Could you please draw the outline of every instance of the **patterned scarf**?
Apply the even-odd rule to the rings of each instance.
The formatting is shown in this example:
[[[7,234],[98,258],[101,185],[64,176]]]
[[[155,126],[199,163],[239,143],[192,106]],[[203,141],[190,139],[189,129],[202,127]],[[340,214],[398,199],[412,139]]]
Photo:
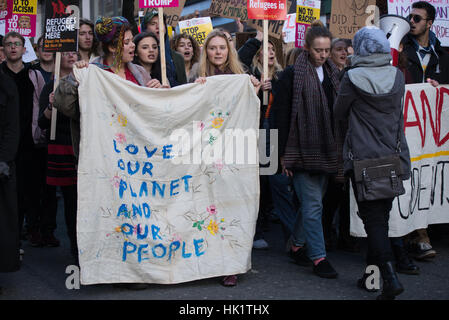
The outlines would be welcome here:
[[[342,148],[344,136],[341,132],[339,123],[333,124],[332,114],[329,106],[324,89],[320,82],[315,68],[309,60],[309,55],[307,51],[303,51],[297,58],[294,68],[292,107],[290,131],[284,156],[286,168],[293,168],[313,172],[329,174],[337,174],[343,178]],[[328,60],[323,66],[332,84],[332,93],[335,99],[339,87],[338,70],[336,66]]]

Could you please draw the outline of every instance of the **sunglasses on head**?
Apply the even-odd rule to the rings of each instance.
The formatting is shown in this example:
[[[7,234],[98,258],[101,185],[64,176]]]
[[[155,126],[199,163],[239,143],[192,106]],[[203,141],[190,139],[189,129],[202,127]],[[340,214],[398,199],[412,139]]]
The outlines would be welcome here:
[[[412,21],[412,19],[415,23],[419,23],[422,20],[428,20],[430,19],[426,19],[419,15],[411,14],[406,18],[410,21]]]

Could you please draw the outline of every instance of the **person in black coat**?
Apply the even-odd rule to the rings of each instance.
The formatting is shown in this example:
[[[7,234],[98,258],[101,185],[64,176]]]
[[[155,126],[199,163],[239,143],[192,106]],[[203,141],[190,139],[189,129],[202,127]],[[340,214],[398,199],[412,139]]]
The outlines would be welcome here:
[[[407,58],[407,63],[406,68],[407,74],[411,80],[407,83],[421,83],[428,82],[435,86],[439,84],[449,84],[449,55],[441,46],[440,42],[431,30],[436,14],[436,8],[424,0],[413,3],[411,12],[408,18],[411,28],[409,34],[405,36],[402,42],[404,47],[402,52]],[[418,229],[411,234],[409,238],[409,246],[416,260],[427,260],[436,257],[436,252],[432,246],[426,229]]]
[[[17,271],[20,267],[20,256],[19,249],[20,245],[18,223],[17,193],[16,186],[16,175],[14,162],[19,144],[19,105],[17,88],[14,82],[6,75],[0,71],[0,272],[12,272]]]

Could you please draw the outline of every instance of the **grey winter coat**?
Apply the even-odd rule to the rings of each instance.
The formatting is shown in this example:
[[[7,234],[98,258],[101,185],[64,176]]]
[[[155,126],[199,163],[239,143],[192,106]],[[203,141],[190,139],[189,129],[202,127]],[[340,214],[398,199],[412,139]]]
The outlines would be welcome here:
[[[359,160],[376,158],[394,154],[397,148],[398,130],[400,130],[400,155],[402,167],[404,173],[403,180],[409,179],[411,167],[409,151],[403,128],[404,123],[402,113],[405,85],[404,76],[400,70],[390,65],[391,54],[374,54],[366,57],[355,56],[352,60],[353,67],[343,78],[337,99],[334,105],[334,119],[348,120],[348,128],[343,149],[343,155],[345,175],[350,175],[353,165],[351,158]]]

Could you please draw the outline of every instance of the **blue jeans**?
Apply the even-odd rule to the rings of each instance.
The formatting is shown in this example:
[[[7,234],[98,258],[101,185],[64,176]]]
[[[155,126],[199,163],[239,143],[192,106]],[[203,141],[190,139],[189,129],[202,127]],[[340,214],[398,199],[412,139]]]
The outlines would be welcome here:
[[[323,203],[322,201],[326,191],[328,183],[328,176],[324,174],[312,174],[302,171],[294,171],[293,182],[296,193],[300,203],[300,210],[295,223],[293,234],[293,244],[296,246],[303,246],[307,243],[307,255],[312,261],[317,259],[326,257],[325,246],[322,223]]]
[[[287,239],[293,232],[295,223],[298,213],[298,204],[296,203],[294,190],[292,184],[291,178],[283,174],[277,174],[269,176],[272,198],[274,209],[282,223],[285,227],[288,232]]]

